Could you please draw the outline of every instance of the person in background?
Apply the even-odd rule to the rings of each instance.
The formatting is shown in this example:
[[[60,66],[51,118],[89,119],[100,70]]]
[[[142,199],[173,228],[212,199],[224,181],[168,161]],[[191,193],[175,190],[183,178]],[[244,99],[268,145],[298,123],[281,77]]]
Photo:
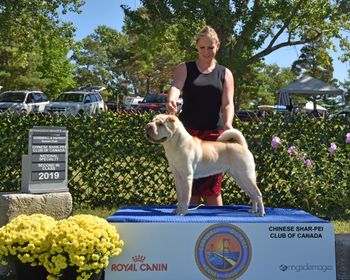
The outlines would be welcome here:
[[[167,109],[170,114],[177,113],[177,102],[182,92],[183,103],[181,112],[179,117],[188,132],[192,135],[204,140],[210,140],[215,141],[224,130],[231,129],[234,116],[234,105],[233,101],[234,93],[234,80],[231,71],[225,67],[217,63],[215,56],[220,47],[220,42],[216,32],[211,26],[206,26],[196,35],[196,48],[198,52],[198,57],[195,61],[183,62],[177,66],[174,75],[174,79],[168,93]],[[223,206],[221,191],[222,173],[208,177],[194,180],[192,190],[191,204],[199,204],[203,198],[205,205]]]

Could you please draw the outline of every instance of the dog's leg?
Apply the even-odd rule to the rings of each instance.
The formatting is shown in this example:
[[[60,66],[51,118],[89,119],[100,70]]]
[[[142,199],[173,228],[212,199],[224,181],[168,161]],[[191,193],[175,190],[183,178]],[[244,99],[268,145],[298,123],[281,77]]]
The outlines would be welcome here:
[[[176,215],[184,215],[187,213],[190,202],[191,195],[192,183],[193,179],[189,178],[182,178],[184,179],[179,181],[181,182],[175,183],[178,196],[178,203],[175,212]]]
[[[249,197],[252,203],[252,208],[249,212],[255,213],[259,212],[259,216],[263,216],[265,215],[265,211],[261,192],[260,191],[256,184],[256,180],[254,176],[250,176],[247,174],[241,174],[243,173],[238,174],[235,172],[229,169],[228,173],[234,178],[237,183],[245,192]]]
[[[256,184],[255,180],[251,180],[250,178],[247,178],[247,180],[244,186],[248,189],[246,191],[248,195],[249,195],[253,205],[252,208],[252,213],[258,213],[260,217],[265,215],[265,211],[263,201],[262,195],[259,189]]]
[[[250,199],[252,203],[252,208],[248,211],[251,213],[257,213],[258,209],[257,203],[255,199],[254,200],[254,195],[249,192],[242,181],[238,175],[232,175],[232,176],[235,180],[238,185],[246,194]]]
[[[174,176],[176,191],[178,203],[176,208],[173,213],[176,215],[185,215],[187,212],[190,201],[192,189],[192,186],[193,176],[191,175],[186,176],[182,175],[178,172],[177,172],[175,168],[171,168]]]
[[[259,216],[263,216],[265,215],[265,211],[263,202],[262,195],[259,189],[256,184],[256,181],[251,179],[252,178],[247,177],[246,183],[244,183],[244,186],[247,188],[246,191],[250,197],[251,200],[253,205],[252,210],[253,213],[259,213]]]

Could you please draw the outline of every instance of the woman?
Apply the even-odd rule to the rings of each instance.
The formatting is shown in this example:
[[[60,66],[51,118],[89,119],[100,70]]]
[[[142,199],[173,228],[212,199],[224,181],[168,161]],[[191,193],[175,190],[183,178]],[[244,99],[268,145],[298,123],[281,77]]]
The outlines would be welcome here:
[[[196,36],[196,48],[198,52],[198,56],[197,60],[179,64],[176,69],[174,80],[168,94],[167,109],[169,113],[177,113],[177,101],[182,91],[183,104],[182,109],[179,117],[190,134],[202,139],[215,141],[224,130],[231,129],[234,115],[233,94],[234,96],[234,84],[232,72],[223,66],[218,64],[215,58],[217,52],[220,46],[220,41],[214,29],[209,26],[205,26]],[[198,179],[193,182],[191,204],[199,204],[203,198],[205,204],[210,205],[223,206],[221,191],[222,173],[208,177]]]

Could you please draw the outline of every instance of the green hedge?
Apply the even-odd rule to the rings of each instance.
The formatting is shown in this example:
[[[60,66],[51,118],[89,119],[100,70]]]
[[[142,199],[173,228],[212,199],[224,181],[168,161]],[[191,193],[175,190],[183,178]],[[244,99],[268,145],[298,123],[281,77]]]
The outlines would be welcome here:
[[[114,208],[126,205],[165,205],[177,203],[173,179],[167,165],[162,146],[149,143],[144,136],[144,127],[154,114],[135,114],[106,112],[92,117],[66,117],[38,115],[0,115],[0,192],[20,191],[21,171],[21,156],[28,153],[28,131],[34,126],[62,126],[68,129],[69,155],[68,168],[69,187],[75,205],[94,207],[100,206]],[[350,119],[341,119],[323,120],[300,116],[276,115],[268,119],[258,122],[242,122],[235,120],[235,126],[241,130],[246,137],[250,148],[255,157],[259,185],[267,207],[277,207],[300,208],[322,217],[333,218],[350,218],[350,144],[345,143],[346,134],[350,132]],[[229,177],[225,176],[223,187],[224,204],[249,204],[247,196],[241,191]],[[276,136],[280,138],[282,144],[276,149],[271,148],[271,139]],[[328,148],[333,141],[338,147],[334,155],[329,154]],[[297,155],[289,155],[288,148],[292,145],[296,146]],[[312,160],[312,166],[308,168],[305,164],[306,159]],[[300,153],[304,154],[303,159],[297,159]]]

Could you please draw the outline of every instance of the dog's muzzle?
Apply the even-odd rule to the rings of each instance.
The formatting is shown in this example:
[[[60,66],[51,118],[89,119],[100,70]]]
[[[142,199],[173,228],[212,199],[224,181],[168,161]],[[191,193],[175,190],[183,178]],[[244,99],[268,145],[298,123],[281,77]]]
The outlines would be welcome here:
[[[167,138],[165,137],[158,139],[157,140],[157,135],[156,128],[157,130],[156,124],[152,123],[148,123],[146,126],[146,138],[151,142],[157,144],[159,144],[167,140]]]

